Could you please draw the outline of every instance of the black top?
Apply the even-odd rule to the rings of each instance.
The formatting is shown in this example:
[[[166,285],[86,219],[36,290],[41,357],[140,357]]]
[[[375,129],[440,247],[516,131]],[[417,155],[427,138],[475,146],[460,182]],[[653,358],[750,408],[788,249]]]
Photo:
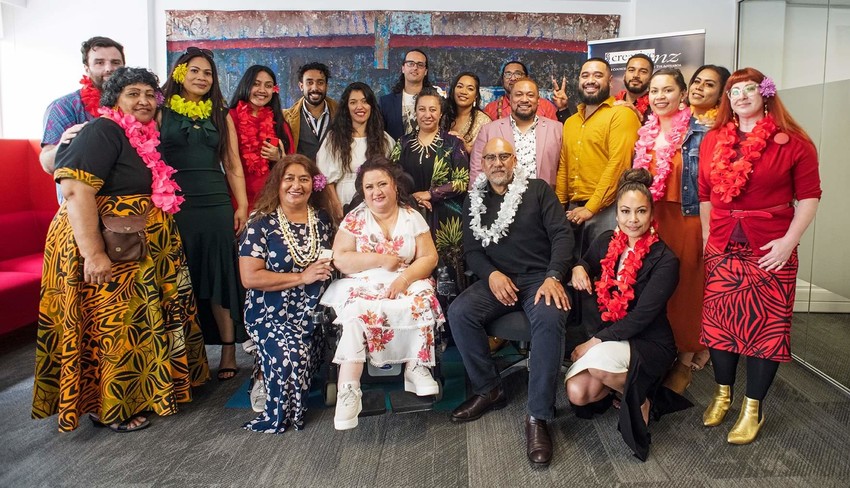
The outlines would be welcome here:
[[[300,114],[300,123],[299,140],[297,141],[297,153],[305,156],[315,161],[321,142],[312,129],[310,123],[306,119],[303,108]]]
[[[152,175],[137,152],[131,145],[122,128],[110,119],[99,117],[89,122],[77,135],[70,144],[60,144],[56,157],[56,169],[63,168],[78,169],[98,177],[105,182],[96,194],[102,196],[151,195]]]
[[[468,268],[481,279],[487,279],[496,269],[515,281],[516,276],[552,272],[559,280],[563,280],[568,270],[572,269],[574,240],[573,234],[568,226],[563,208],[551,187],[543,180],[529,179],[527,188],[506,236],[500,239],[498,243],[490,243],[486,248],[474,237],[470,228],[470,200],[468,195],[464,202],[463,215],[463,229],[464,255]],[[490,226],[497,216],[505,196],[496,193],[488,183],[483,195],[483,204],[486,210],[481,219],[482,226]]]

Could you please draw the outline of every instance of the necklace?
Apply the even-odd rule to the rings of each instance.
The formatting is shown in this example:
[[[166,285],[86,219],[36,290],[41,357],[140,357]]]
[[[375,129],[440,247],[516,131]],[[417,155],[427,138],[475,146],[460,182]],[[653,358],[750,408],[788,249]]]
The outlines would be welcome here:
[[[119,110],[114,110],[108,107],[100,107],[99,113],[113,121],[123,128],[131,145],[136,151],[147,167],[151,170],[152,178],[152,193],[151,198],[155,206],[169,213],[176,213],[185,198],[176,194],[181,188],[171,177],[177,171],[163,161],[157,149],[160,141],[155,119],[144,125],[131,115],[125,115]]]
[[[481,223],[481,216],[486,210],[483,204],[483,193],[488,182],[484,173],[479,174],[469,193],[470,201],[470,228],[474,237],[482,242],[482,246],[486,247],[491,243],[498,243],[500,239],[506,235],[509,227],[513,223],[517,209],[528,186],[528,179],[524,167],[518,163],[514,168],[513,180],[509,185],[495,220],[489,228],[484,228]]]
[[[82,87],[80,90],[80,95],[84,105],[85,111],[93,117],[98,117],[99,115],[98,109],[100,105],[101,90],[94,86],[92,80],[87,76],[83,76],[80,81]]]
[[[691,107],[691,111],[699,124],[704,125],[708,127],[713,127],[717,114],[718,110],[716,107],[708,110],[700,115],[696,114],[693,107]]]
[[[262,142],[268,138],[275,137],[273,111],[269,106],[260,107],[255,118],[251,113],[251,105],[244,101],[239,101],[233,113],[235,115],[234,120],[239,143],[240,156],[247,172],[253,175],[266,175],[269,171],[269,161],[260,155]]]
[[[430,144],[424,145],[421,142],[419,138],[419,131],[417,130],[414,138],[411,144],[411,150],[419,153],[419,164],[423,165],[423,158],[428,158],[432,151],[436,152],[436,148],[442,146],[443,139],[442,138],[439,129],[435,134]]]
[[[212,109],[212,100],[208,99],[200,102],[189,101],[176,94],[170,98],[168,104],[172,111],[193,119],[205,119],[211,116]]]
[[[617,265],[620,257],[628,246],[628,236],[617,228],[614,233],[605,256],[601,261],[601,277],[595,284],[595,289],[597,293],[597,302],[602,320],[608,322],[617,322],[626,316],[629,302],[634,299],[634,285],[639,271],[642,267],[644,258],[653,244],[659,240],[655,230],[653,222],[649,232],[645,233],[636,243],[632,252],[627,254],[623,267],[618,278]],[[611,288],[616,288],[613,292]]]
[[[656,173],[653,178],[653,182],[649,189],[655,202],[659,200],[666,194],[666,181],[672,169],[672,160],[677,151],[681,151],[681,144],[688,128],[691,114],[689,110],[683,109],[673,115],[673,121],[671,130],[663,134],[667,143],[664,147],[656,148],[657,139],[661,129],[659,117],[654,112],[649,115],[646,122],[638,131],[639,139],[635,145],[634,168],[641,168],[649,170],[654,151],[656,161],[655,168]]]
[[[283,211],[282,207],[279,206],[277,210],[279,227],[286,243],[290,254],[295,265],[301,268],[305,268],[317,259],[319,254],[319,249],[318,228],[316,214],[312,207],[308,205],[308,217],[307,222],[308,234],[307,239],[303,246],[299,244],[298,240],[291,228],[292,225]]]
[[[732,120],[718,130],[717,141],[713,154],[710,175],[710,181],[712,185],[712,192],[719,194],[722,202],[727,203],[742,193],[753,167],[752,163],[760,158],[767,145],[766,141],[773,133],[777,127],[771,115],[767,115],[757,122],[752,131],[748,133],[743,141],[739,141],[736,125]],[[732,163],[732,158],[738,154],[733,147],[738,143],[742,156]]]

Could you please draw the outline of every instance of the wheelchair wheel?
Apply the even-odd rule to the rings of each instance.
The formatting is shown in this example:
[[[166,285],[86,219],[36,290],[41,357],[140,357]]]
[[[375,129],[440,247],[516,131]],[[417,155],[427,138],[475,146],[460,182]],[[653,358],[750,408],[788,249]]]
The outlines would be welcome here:
[[[326,406],[330,407],[336,405],[337,393],[337,384],[334,382],[326,382],[324,386],[324,402]]]
[[[437,380],[438,386],[438,391],[436,395],[434,396],[435,400],[435,403],[441,401],[443,397],[444,389],[444,381],[443,379],[439,379]]]

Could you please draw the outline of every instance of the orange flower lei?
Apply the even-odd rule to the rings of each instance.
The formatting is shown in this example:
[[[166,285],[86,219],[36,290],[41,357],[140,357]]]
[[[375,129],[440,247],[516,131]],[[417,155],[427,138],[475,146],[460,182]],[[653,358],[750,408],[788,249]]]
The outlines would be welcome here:
[[[94,86],[92,81],[89,77],[84,75],[79,82],[83,86],[80,90],[80,95],[84,105],[85,110],[93,117],[100,117],[98,110],[100,106],[101,90]]]
[[[236,115],[235,126],[237,130],[240,156],[247,171],[255,175],[263,175],[269,172],[269,162],[261,156],[262,142],[269,138],[276,138],[274,121],[272,108],[266,106],[259,108],[256,118],[251,113],[251,105],[243,101],[239,101],[235,111]]]
[[[746,135],[745,140],[739,141],[736,124],[731,121],[718,130],[717,141],[713,155],[710,174],[710,181],[712,185],[712,192],[719,194],[722,202],[727,203],[742,193],[752,171],[753,162],[759,159],[767,145],[767,140],[775,131],[777,127],[771,115],[767,115],[757,122],[752,131]],[[739,159],[732,161],[737,154],[734,148],[739,142],[741,155]]]
[[[601,277],[595,284],[598,305],[602,320],[608,322],[616,322],[626,317],[629,302],[635,298],[633,287],[637,279],[637,274],[642,267],[644,258],[649,252],[652,245],[659,240],[655,230],[655,222],[653,222],[649,231],[638,240],[632,252],[626,256],[623,268],[618,276],[617,270],[619,259],[628,246],[628,236],[617,228],[614,233],[605,256],[601,261]]]

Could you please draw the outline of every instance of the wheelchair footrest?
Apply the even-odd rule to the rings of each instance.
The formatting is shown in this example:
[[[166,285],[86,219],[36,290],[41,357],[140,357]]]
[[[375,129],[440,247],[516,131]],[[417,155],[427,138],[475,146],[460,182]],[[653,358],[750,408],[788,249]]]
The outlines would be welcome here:
[[[432,410],[435,399],[432,395],[420,397],[412,393],[401,390],[389,392],[392,409],[394,413],[411,413]]]
[[[370,416],[381,415],[386,413],[386,408],[385,393],[383,389],[376,389],[374,390],[364,390],[361,400],[362,402],[362,410],[359,416],[363,417]]]

